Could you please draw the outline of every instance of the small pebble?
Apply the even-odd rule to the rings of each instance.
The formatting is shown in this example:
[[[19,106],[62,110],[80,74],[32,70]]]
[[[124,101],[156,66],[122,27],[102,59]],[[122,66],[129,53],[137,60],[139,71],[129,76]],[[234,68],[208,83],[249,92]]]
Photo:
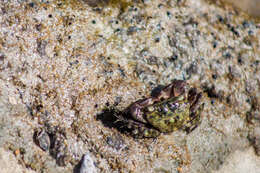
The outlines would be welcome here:
[[[50,147],[50,140],[49,136],[46,132],[45,130],[42,130],[36,133],[36,139],[35,137],[36,142],[43,151],[48,151]]]
[[[81,164],[79,173],[96,173],[97,171],[96,167],[95,166],[94,162],[89,153],[87,153],[83,156],[82,161],[82,163]]]

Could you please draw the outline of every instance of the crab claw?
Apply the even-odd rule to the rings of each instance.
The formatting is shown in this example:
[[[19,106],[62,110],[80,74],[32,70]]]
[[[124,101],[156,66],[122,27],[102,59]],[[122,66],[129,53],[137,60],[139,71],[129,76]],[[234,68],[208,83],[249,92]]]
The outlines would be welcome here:
[[[162,89],[162,93],[161,91],[160,94],[156,97],[161,100],[162,99],[167,99],[171,97],[177,97],[185,93],[187,89],[187,83],[185,81],[181,80],[174,80],[171,84]]]
[[[152,103],[154,102],[152,97],[150,98],[148,98],[140,100],[134,103],[129,107],[130,115],[132,115],[132,119],[133,118],[138,121],[145,123],[148,122],[144,119],[143,112],[142,113],[141,109],[148,105],[154,104]]]

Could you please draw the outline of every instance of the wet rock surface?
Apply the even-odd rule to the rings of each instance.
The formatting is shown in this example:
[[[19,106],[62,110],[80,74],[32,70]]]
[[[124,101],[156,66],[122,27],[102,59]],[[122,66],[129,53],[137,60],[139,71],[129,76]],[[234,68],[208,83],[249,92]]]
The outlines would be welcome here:
[[[84,1],[74,1],[52,0],[50,1],[0,1],[0,152],[5,156],[12,154],[12,168],[25,171],[46,172],[88,172],[85,165],[89,165],[94,172],[222,172],[229,169],[229,163],[240,163],[235,159],[241,154],[231,154],[239,152],[249,159],[248,170],[254,170],[254,157],[259,158],[259,129],[260,71],[260,26],[258,20],[228,6],[222,6],[203,0],[169,1]],[[192,86],[202,90],[205,103],[201,125],[188,135],[181,131],[161,135],[156,139],[135,139],[124,133],[114,123],[117,119],[110,110],[122,111],[135,101],[153,94],[161,87],[170,83],[175,79],[185,80]],[[250,150],[249,155],[243,151]]]

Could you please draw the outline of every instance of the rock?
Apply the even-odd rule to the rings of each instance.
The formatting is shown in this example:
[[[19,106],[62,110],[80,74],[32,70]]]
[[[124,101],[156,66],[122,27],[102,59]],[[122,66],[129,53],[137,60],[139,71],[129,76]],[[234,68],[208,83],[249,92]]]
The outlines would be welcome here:
[[[47,151],[48,151],[50,147],[50,138],[48,134],[47,134],[45,130],[42,130],[37,132],[36,131],[35,138],[36,143],[42,150]]]
[[[96,173],[97,171],[96,166],[95,168],[94,162],[90,155],[90,153],[85,153],[87,154],[83,155],[82,159],[79,173]]]

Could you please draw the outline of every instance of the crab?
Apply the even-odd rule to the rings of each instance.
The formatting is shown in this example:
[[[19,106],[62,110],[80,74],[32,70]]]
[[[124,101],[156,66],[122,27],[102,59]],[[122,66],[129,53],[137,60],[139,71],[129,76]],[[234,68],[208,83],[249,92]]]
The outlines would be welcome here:
[[[192,131],[200,124],[201,120],[200,115],[203,109],[204,105],[202,102],[202,93],[195,88],[190,88],[187,83],[183,80],[174,80],[173,82],[165,87],[155,96],[139,100],[130,105],[125,111],[128,118],[123,118],[127,128],[130,129],[132,135],[137,138],[153,138],[157,137],[162,133],[170,133],[177,130],[182,129],[188,133]]]

